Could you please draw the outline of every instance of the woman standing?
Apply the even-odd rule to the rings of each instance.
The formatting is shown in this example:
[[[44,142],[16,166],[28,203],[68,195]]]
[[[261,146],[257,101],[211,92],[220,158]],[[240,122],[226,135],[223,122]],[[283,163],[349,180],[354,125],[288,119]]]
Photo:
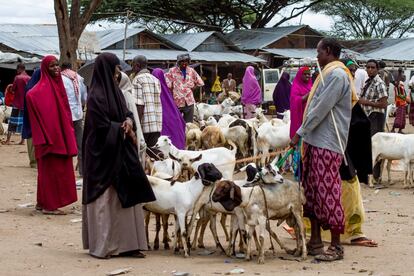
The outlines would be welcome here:
[[[77,149],[70,108],[61,76],[57,59],[53,56],[47,56],[42,60],[41,67],[41,76],[39,81],[27,94],[26,98],[29,117],[31,125],[33,143],[38,166],[38,178],[37,201],[36,209],[41,210],[46,214],[51,214],[60,215],[65,213],[57,208],[71,204],[77,200],[75,177],[72,160],[72,157],[77,155]]]
[[[410,96],[407,96],[404,85],[403,81],[398,80],[393,83],[394,85],[395,100],[396,110],[396,114],[393,126],[391,132],[392,132],[396,131],[394,130],[399,128],[398,133],[404,133],[401,131],[405,128],[406,122],[407,105],[409,104],[411,99]]]
[[[292,86],[289,80],[290,76],[287,72],[283,72],[280,79],[277,84],[274,90],[273,95],[273,101],[275,106],[278,113],[282,113],[286,111],[286,110],[290,110],[290,102],[291,86]],[[282,115],[277,115],[278,119],[282,117]]]
[[[185,149],[185,122],[174,102],[172,95],[172,93],[169,89],[166,82],[163,70],[158,68],[155,68],[152,73],[160,82],[161,86],[161,102],[163,113],[162,122],[162,126],[161,135],[165,135],[169,137],[175,146],[180,149]]]
[[[254,73],[254,68],[251,66],[247,66],[243,79],[243,85],[241,101],[244,106],[244,113],[246,119],[252,118],[255,110],[262,102],[261,89],[259,84]]]
[[[291,138],[295,135],[297,130],[298,130],[302,123],[303,117],[303,113],[305,109],[306,104],[309,93],[312,87],[311,72],[309,67],[301,67],[295,77],[291,88],[290,101],[291,120],[290,129],[290,136]]]
[[[100,258],[109,258],[114,255],[129,256],[140,258],[146,257],[139,250],[147,249],[147,245],[141,207],[137,204],[155,200],[155,196],[140,164],[136,144],[135,126],[132,113],[127,109],[124,97],[118,86],[117,79],[120,73],[119,67],[120,61],[115,55],[108,53],[103,53],[96,58],[88,101],[83,140],[83,170],[84,174],[83,191],[83,244],[85,249],[89,249],[91,255]]]

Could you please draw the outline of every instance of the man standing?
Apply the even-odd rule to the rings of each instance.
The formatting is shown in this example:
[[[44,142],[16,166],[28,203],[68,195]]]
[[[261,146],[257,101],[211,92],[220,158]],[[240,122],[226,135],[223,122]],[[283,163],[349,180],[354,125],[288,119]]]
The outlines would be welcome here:
[[[340,234],[344,233],[344,213],[341,201],[341,181],[339,169],[342,162],[344,149],[347,143],[352,108],[351,75],[343,63],[338,61],[341,51],[341,47],[337,40],[330,38],[324,38],[317,45],[317,58],[323,70],[316,80],[309,95],[302,125],[292,139],[291,146],[297,145],[300,138],[303,139],[304,149],[302,178],[306,199],[304,207],[304,216],[309,218],[311,222],[311,237],[307,246],[309,255],[316,255],[316,259],[323,261],[333,261],[342,259],[344,255],[343,248],[340,243]],[[325,230],[331,230],[331,244],[324,252],[321,236],[321,227]]]
[[[193,68],[189,67],[190,59],[189,54],[183,54],[177,56],[177,66],[171,68],[166,75],[166,82],[170,90],[172,91],[174,100],[176,104],[184,118],[185,122],[193,122],[194,107],[195,101],[193,94],[193,90],[197,87],[204,86],[204,82],[198,74]]]
[[[236,90],[236,82],[233,78],[232,80],[232,73],[228,73],[227,78],[223,80],[222,85],[223,92],[227,93],[231,91],[235,92]]]
[[[15,133],[21,133],[23,124],[24,105],[25,91],[25,87],[27,83],[30,79],[30,76],[26,73],[24,64],[21,63],[17,65],[17,74],[14,79],[12,90],[14,94],[13,105],[11,116],[9,122],[7,140],[3,143],[9,145],[10,143],[11,135]],[[25,139],[21,138],[20,145],[24,144],[24,140]]]
[[[83,126],[83,107],[86,103],[87,95],[87,90],[82,77],[72,70],[72,65],[69,63],[63,63],[61,67],[62,71],[61,72],[63,83],[67,94],[72,116],[75,133],[78,152],[78,158],[77,156],[79,174],[82,176],[82,148]]]
[[[132,82],[133,88],[133,95],[136,100],[136,103],[143,133],[144,139],[148,147],[149,148],[153,147],[159,138],[162,127],[162,107],[160,98],[161,88],[159,80],[151,74],[147,67],[147,60],[145,56],[140,55],[133,58],[133,69],[136,73],[136,74]],[[147,151],[147,154],[154,158],[157,157],[151,152]]]

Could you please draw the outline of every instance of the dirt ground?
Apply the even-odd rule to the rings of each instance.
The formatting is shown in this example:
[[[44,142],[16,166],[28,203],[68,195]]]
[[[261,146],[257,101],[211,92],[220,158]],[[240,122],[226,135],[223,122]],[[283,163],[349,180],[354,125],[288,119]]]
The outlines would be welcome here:
[[[206,257],[198,254],[204,250],[193,251],[191,257],[186,259],[181,255],[174,255],[171,250],[148,251],[146,259],[114,258],[107,260],[101,260],[91,257],[82,249],[81,234],[81,206],[80,201],[64,209],[73,213],[66,216],[47,216],[35,211],[32,205],[36,203],[36,170],[29,167],[26,146],[0,146],[0,275],[104,275],[119,268],[130,268],[128,275],[171,275],[175,272],[187,272],[191,275],[222,275],[236,268],[243,268],[245,275],[387,275],[414,275],[414,197],[413,190],[402,190],[402,173],[393,172],[395,185],[379,190],[368,189],[364,184],[362,188],[366,212],[366,222],[363,229],[368,237],[376,240],[379,244],[378,248],[345,246],[345,260],[333,263],[314,263],[312,256],[302,262],[280,259],[289,256],[278,248],[275,257],[269,250],[266,254],[266,264],[258,265],[255,260],[250,262],[228,257],[216,250],[210,232],[206,231],[205,243],[208,249],[216,252]],[[293,247],[295,242],[282,230],[278,228],[277,232],[284,242]],[[154,220],[151,224],[151,235],[154,236]],[[224,235],[220,230],[220,240],[225,243]],[[266,246],[269,247],[269,240],[266,236]],[[79,200],[82,192],[78,191]],[[169,230],[171,235],[173,226]],[[14,137],[16,143],[18,138]]]

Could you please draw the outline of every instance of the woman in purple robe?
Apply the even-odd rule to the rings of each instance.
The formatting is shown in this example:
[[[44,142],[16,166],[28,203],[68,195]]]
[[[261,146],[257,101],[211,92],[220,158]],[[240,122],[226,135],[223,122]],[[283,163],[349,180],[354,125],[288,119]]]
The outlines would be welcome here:
[[[262,101],[261,89],[259,84],[254,73],[254,68],[251,66],[247,66],[243,79],[243,87],[242,92],[241,101],[244,106],[244,111],[246,119],[252,118],[256,107],[260,105]]]
[[[169,137],[174,145],[179,149],[185,149],[185,122],[175,103],[173,99],[172,94],[167,85],[165,79],[164,73],[163,69],[155,68],[152,73],[160,82],[161,86],[161,94],[162,116],[162,127],[161,134]]]
[[[301,125],[302,124],[303,116],[307,100],[307,97],[312,87],[311,73],[309,67],[301,67],[295,77],[291,88],[290,101],[291,120],[290,131],[290,139],[294,136]]]
[[[278,113],[282,113],[286,111],[286,110],[290,110],[290,100],[291,88],[291,84],[289,80],[290,76],[287,72],[283,72],[280,79],[277,84],[274,90],[273,95],[273,101],[275,106]],[[282,117],[282,115],[277,115],[278,119]]]

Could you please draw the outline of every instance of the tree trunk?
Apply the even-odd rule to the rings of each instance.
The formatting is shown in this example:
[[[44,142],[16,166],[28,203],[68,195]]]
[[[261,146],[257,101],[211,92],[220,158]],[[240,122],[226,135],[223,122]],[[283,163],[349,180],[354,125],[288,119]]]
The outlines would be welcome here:
[[[66,0],[54,0],[54,6],[59,38],[60,60],[60,64],[65,63],[71,63],[74,70],[77,68],[77,54],[78,42],[83,31],[90,20],[93,13],[103,0],[90,0],[88,5],[82,7],[83,12],[80,14],[81,7],[80,0],[72,0],[70,14],[68,10],[68,5]]]

